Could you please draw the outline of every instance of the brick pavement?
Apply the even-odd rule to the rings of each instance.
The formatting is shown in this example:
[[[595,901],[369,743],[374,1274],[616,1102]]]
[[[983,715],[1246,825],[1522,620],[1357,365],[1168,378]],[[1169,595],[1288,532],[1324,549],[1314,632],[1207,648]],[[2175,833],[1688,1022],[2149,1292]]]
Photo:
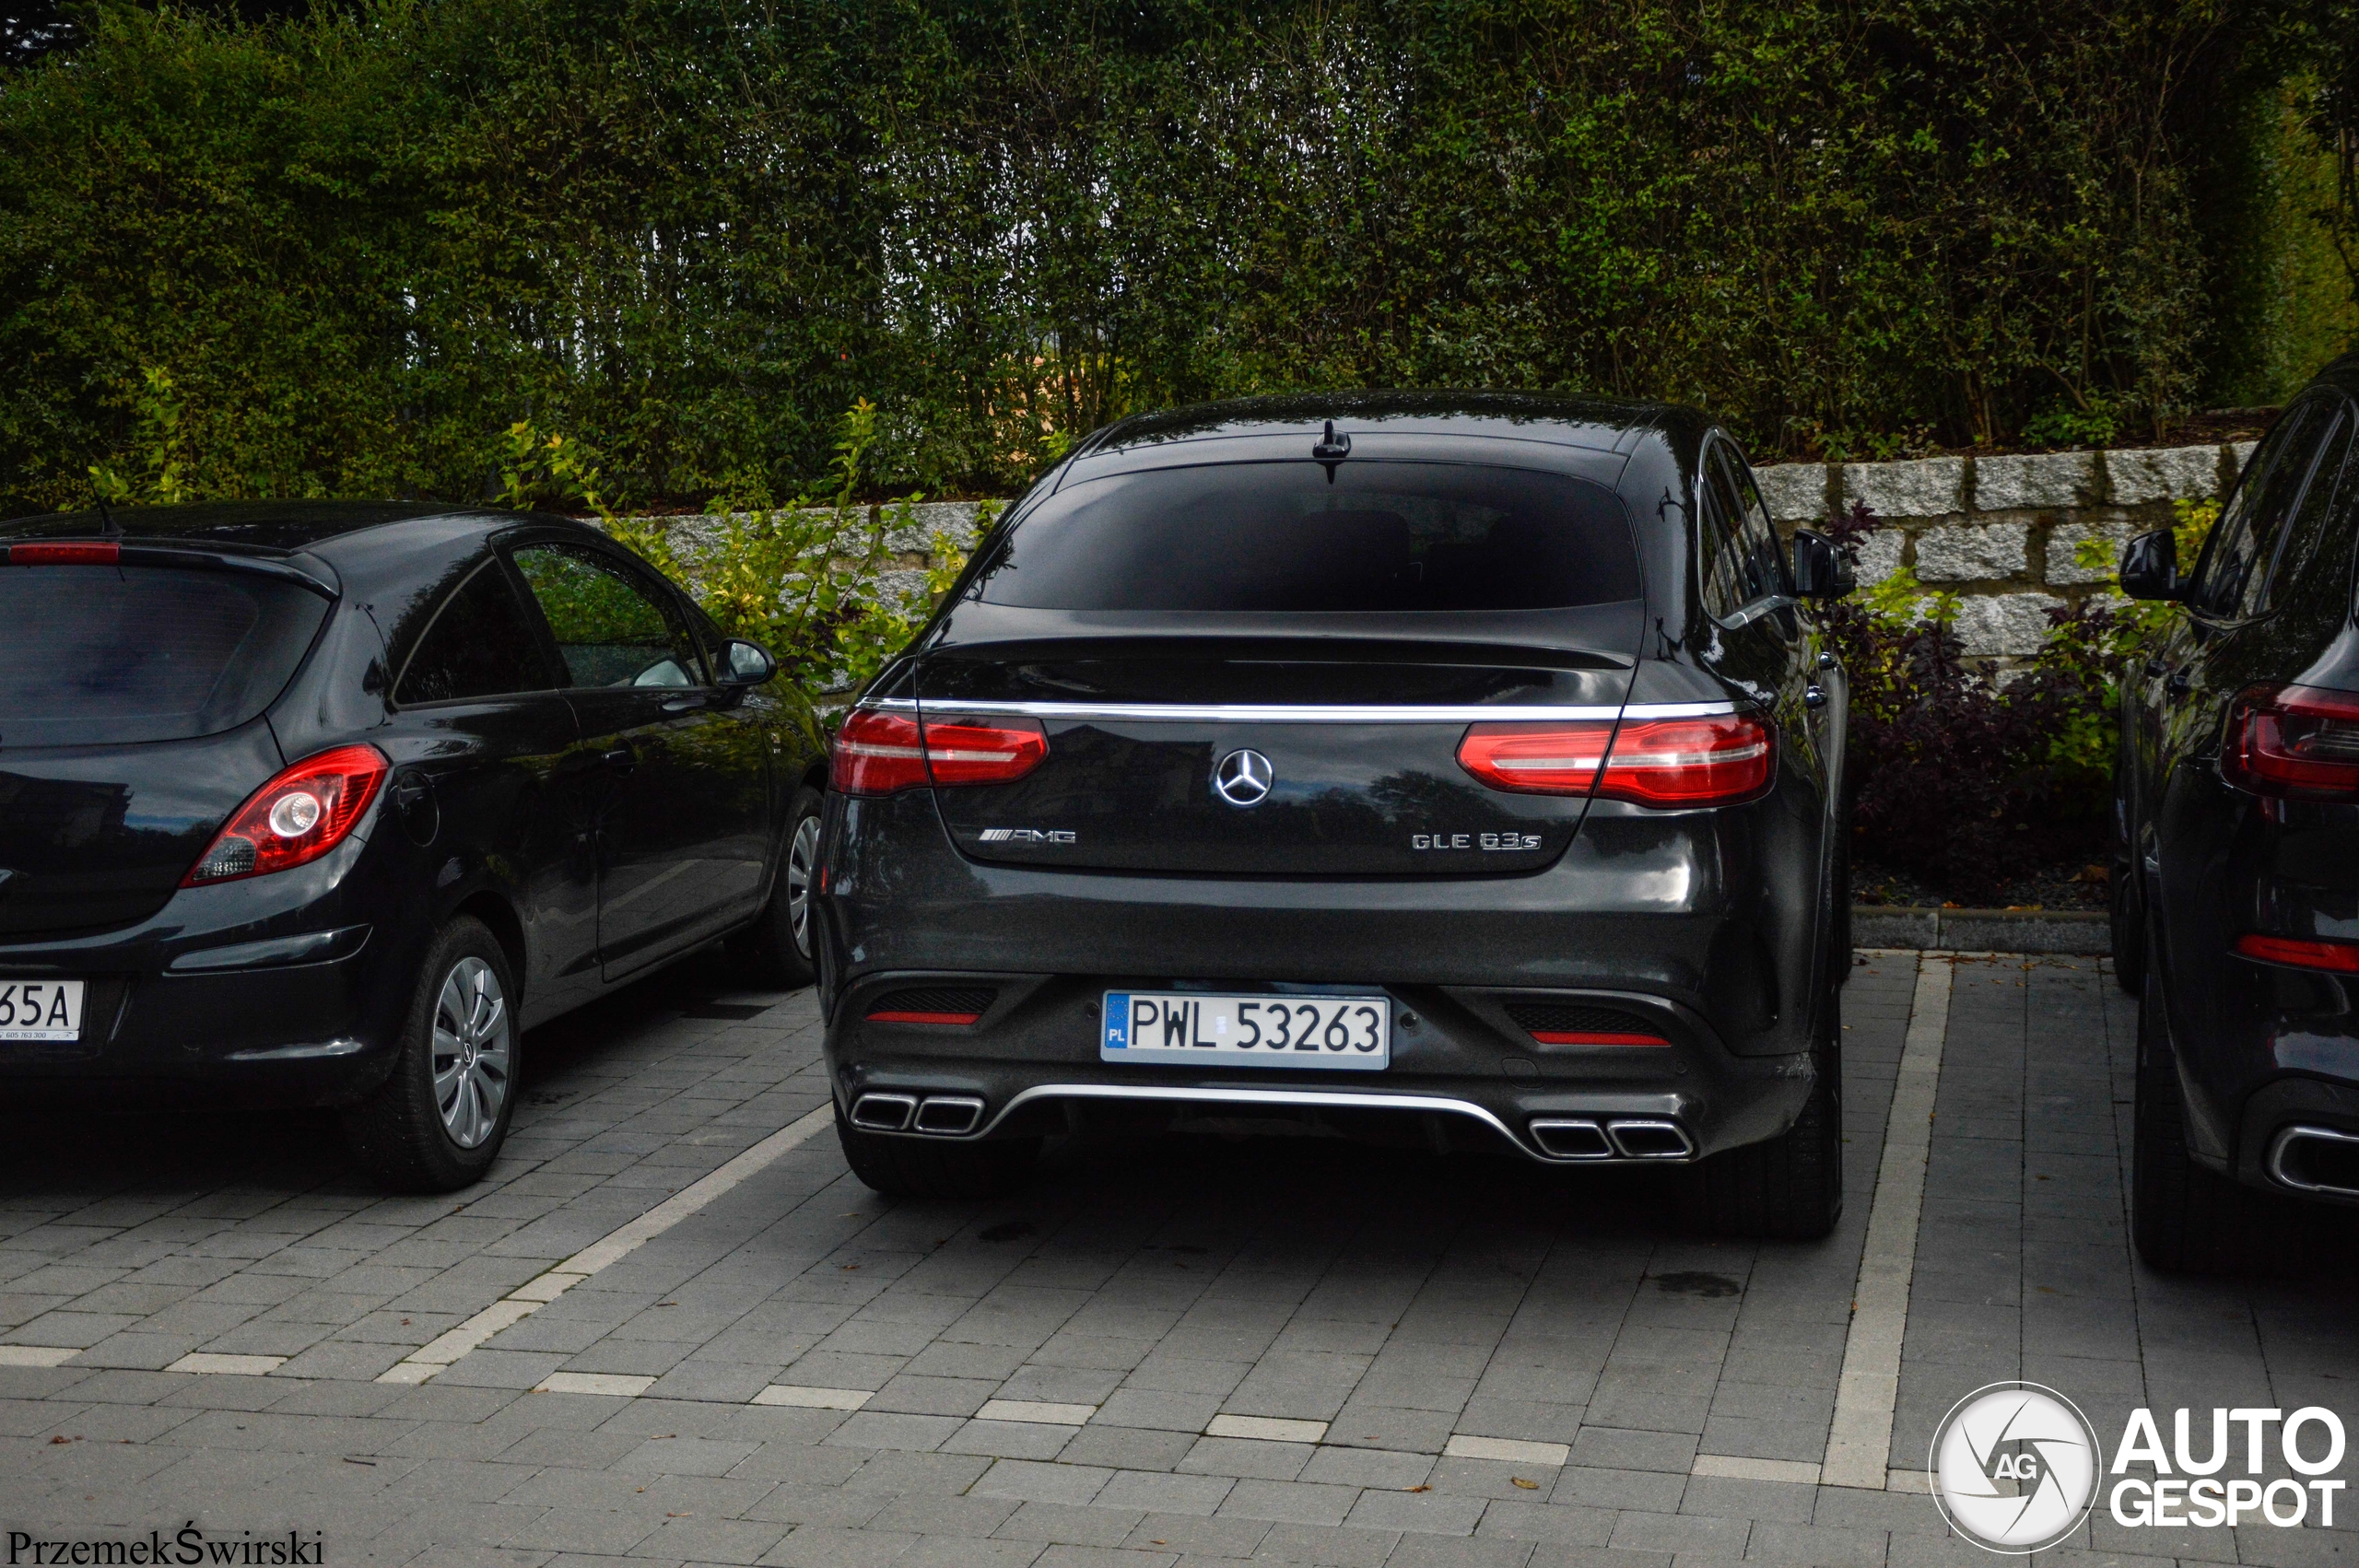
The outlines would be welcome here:
[[[1297,1140],[1089,1143],[1055,1149],[1026,1192],[992,1204],[887,1204],[850,1178],[830,1137],[816,1137],[417,1387],[375,1381],[404,1356],[824,1102],[811,1000],[730,994],[719,971],[695,966],[529,1037],[527,1101],[492,1184],[443,1199],[381,1199],[350,1180],[323,1131],[281,1118],[186,1124],[19,1119],[0,1147],[0,1527],[52,1536],[321,1531],[328,1562],[867,1564],[1144,1568],[1241,1560],[1344,1565],[1982,1562],[1920,1496],[1752,1479],[1823,1456],[1916,958],[1872,954],[1848,993],[1847,1217],[1827,1244],[1755,1246],[1679,1235],[1657,1173],[1575,1172]],[[1935,1421],[1961,1393],[1999,1377],[2048,1380],[2082,1400],[2108,1439],[2130,1403],[2338,1403],[2359,1367],[2348,1280],[2185,1282],[2132,1268],[2120,1213],[2132,1009],[2092,964],[2006,960],[1957,965],[1893,1439],[1894,1464],[1919,1463]],[[2351,1533],[2250,1529],[2165,1543],[2197,1557],[2289,1563],[2341,1560]],[[276,1358],[262,1375],[162,1372],[189,1354]],[[2154,1551],[2156,1533],[2100,1525],[2100,1552]],[[633,1398],[532,1388],[644,1388]]]

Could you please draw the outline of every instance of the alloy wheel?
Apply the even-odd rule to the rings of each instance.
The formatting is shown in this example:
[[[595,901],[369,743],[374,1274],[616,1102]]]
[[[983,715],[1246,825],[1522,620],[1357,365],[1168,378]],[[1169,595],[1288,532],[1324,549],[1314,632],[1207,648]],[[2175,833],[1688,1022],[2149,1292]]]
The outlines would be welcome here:
[[[788,907],[793,941],[799,954],[807,961],[813,953],[810,933],[811,900],[820,832],[819,819],[808,815],[797,823],[790,846],[786,870]]]
[[[445,1129],[459,1148],[476,1149],[491,1135],[510,1090],[511,1075],[511,1022],[499,977],[487,962],[472,955],[460,958],[446,976],[438,996],[433,1023],[433,1080],[435,1098]]]

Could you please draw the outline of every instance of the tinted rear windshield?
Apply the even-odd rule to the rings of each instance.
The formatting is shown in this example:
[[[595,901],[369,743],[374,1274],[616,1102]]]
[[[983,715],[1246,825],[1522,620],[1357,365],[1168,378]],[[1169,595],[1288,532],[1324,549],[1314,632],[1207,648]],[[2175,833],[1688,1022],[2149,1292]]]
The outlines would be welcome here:
[[[289,679],[328,610],[322,597],[296,586],[229,571],[136,567],[0,566],[0,747],[132,743],[188,738],[229,729],[261,713]]]
[[[980,583],[987,603],[1085,611],[1148,610],[1297,613],[1501,611],[1574,607],[1637,597],[1638,571],[1630,526],[1619,497],[1605,486],[1553,474],[1465,464],[1346,461],[1329,473],[1315,462],[1253,463],[1144,471],[1068,485],[1016,524],[1006,550]]]

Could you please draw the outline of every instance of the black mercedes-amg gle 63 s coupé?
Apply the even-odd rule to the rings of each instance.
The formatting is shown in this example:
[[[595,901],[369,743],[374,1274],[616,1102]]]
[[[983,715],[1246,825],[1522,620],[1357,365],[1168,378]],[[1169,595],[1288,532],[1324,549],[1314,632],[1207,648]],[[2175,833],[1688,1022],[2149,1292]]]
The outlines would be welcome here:
[[[1694,412],[1510,395],[1362,394],[1230,404],[1129,419],[1085,440],[1007,513],[915,643],[863,692],[834,742],[816,906],[826,1047],[847,1159],[882,1191],[969,1194],[1014,1180],[1046,1134],[1285,1119],[1335,1135],[1506,1151],[1564,1164],[1688,1164],[1699,1218],[1728,1231],[1788,1237],[1825,1235],[1840,1208],[1840,987],[1849,965],[1841,789],[1846,685],[1799,601],[1841,589],[1826,540],[1805,532],[1790,563],[1736,443]]]
[[[734,936],[743,959],[774,984],[807,983],[808,900],[826,759],[816,725],[760,647],[726,638],[673,584],[593,529],[561,519],[387,504],[253,503],[41,517],[0,523],[0,1096],[117,1106],[336,1106],[361,1161],[393,1186],[431,1190],[466,1185],[491,1165],[515,1109],[522,1030],[718,938]]]
[[[2157,1267],[2222,1270],[2282,1261],[2285,1199],[2359,1205],[2359,614],[2353,579],[2359,538],[2359,357],[2332,364],[2288,407],[2248,461],[2193,563],[2181,563],[2172,530],[2140,535],[2125,550],[2119,582],[2134,597],[2177,603],[2167,644],[2124,685],[2117,796],[2113,945],[2119,983],[2141,997],[2131,1229],[2141,1257]]]

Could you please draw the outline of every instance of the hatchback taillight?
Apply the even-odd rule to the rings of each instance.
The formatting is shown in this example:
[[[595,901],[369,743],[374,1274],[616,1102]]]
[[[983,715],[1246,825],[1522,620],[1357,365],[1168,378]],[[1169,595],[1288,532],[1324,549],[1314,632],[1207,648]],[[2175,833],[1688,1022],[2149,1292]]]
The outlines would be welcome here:
[[[390,769],[388,758],[373,745],[358,744],[336,748],[291,766],[268,781],[229,821],[184,878],[182,886],[196,886],[278,872],[318,859],[345,839],[358,825]]]
[[[2231,706],[2221,755],[2222,774],[2232,785],[2264,795],[2318,800],[2359,800],[2359,694],[2294,686],[2260,686],[2241,693]]]
[[[985,720],[959,719],[921,720],[913,715],[862,708],[847,717],[831,749],[831,780],[837,790],[851,795],[885,795],[931,783],[942,787],[1010,782],[1027,774],[1048,755],[1045,731],[1037,719]]]
[[[1745,713],[1691,718],[1628,720],[1618,726],[1604,720],[1561,723],[1478,723],[1470,727],[1459,748],[1458,760],[1475,778],[1492,788],[1518,792],[1600,796],[1663,808],[1718,806],[1746,801],[1765,791],[1775,776],[1774,735],[1765,721]]]

